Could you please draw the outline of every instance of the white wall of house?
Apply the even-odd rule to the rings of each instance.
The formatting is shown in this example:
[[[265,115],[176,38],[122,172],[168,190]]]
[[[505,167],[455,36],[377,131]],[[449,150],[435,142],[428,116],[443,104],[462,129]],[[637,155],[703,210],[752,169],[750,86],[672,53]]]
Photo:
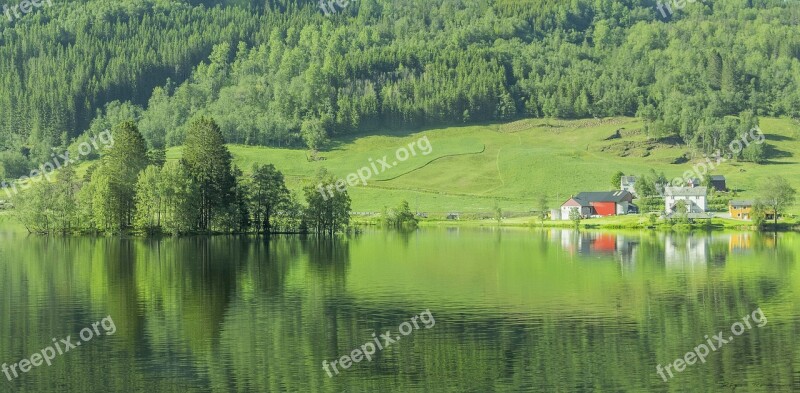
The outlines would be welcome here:
[[[562,206],[561,209],[561,219],[564,220],[569,220],[570,211],[573,209],[578,209],[578,207],[568,206]]]
[[[685,201],[688,208],[688,213],[701,213],[706,211],[707,205],[706,196],[681,196],[665,195],[665,211],[669,212],[673,211],[673,207],[677,204],[678,201],[683,200]]]
[[[561,209],[561,219],[564,220],[570,220],[569,214],[572,209],[579,209],[579,207],[575,206],[562,206]],[[590,215],[591,213],[591,208],[589,207],[581,207],[580,209],[581,215],[585,217]]]

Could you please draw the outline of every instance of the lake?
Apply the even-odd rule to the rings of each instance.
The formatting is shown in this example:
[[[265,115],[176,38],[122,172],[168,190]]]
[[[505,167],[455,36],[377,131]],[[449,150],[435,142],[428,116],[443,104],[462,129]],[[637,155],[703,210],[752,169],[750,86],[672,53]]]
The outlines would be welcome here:
[[[799,294],[799,234],[615,232],[440,227],[403,233],[368,230],[361,234],[324,241],[312,237],[276,236],[269,238],[221,236],[159,239],[86,237],[39,237],[11,231],[0,233],[0,361],[17,367],[1,377],[0,391],[23,392],[282,392],[489,392],[590,391],[787,391],[800,389]],[[674,364],[689,352],[704,352],[699,344],[718,346],[694,364]],[[41,365],[20,370],[22,359]],[[721,331],[727,344],[712,340]]]

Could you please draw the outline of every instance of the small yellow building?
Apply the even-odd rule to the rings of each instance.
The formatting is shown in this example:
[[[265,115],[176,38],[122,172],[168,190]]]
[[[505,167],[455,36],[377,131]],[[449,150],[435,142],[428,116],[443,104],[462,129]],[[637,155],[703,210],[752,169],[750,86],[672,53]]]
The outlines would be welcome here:
[[[731,200],[729,203],[729,212],[732,219],[750,220],[753,202],[748,200]]]
[[[752,219],[751,214],[752,216],[753,201],[747,200],[731,200],[729,203],[729,212],[732,219],[748,220]],[[774,219],[774,211],[768,210],[765,214],[765,219],[770,220]]]

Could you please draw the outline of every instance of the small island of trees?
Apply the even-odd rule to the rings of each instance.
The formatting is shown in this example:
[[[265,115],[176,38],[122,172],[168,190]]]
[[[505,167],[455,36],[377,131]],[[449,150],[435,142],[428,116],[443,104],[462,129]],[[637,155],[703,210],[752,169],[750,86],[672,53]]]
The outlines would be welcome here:
[[[180,160],[167,160],[164,151],[148,151],[146,143],[134,122],[125,121],[112,128],[114,143],[88,169],[82,179],[77,176],[74,167],[68,166],[59,171],[55,180],[38,182],[14,198],[14,214],[31,233],[99,233],[116,234],[127,232],[147,234],[236,233],[314,233],[331,235],[346,229],[349,225],[351,201],[346,191],[338,192],[330,198],[322,198],[316,189],[319,184],[327,185],[335,183],[334,177],[322,169],[311,183],[303,189],[306,206],[286,187],[283,174],[272,165],[254,165],[247,175],[234,164],[219,127],[213,119],[202,117],[193,121],[187,131]]]

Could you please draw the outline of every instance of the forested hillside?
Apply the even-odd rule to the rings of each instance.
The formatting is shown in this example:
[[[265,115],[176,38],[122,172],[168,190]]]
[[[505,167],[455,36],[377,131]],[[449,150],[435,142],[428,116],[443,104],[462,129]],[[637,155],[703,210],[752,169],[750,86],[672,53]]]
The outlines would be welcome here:
[[[677,136],[681,142],[709,151],[726,145],[740,129],[756,123],[759,115],[800,117],[800,4],[778,0],[728,0],[690,4],[664,19],[653,1],[615,0],[359,0],[327,17],[315,1],[235,1],[218,4],[157,0],[93,0],[70,2],[59,1],[16,20],[0,22],[0,177],[13,178],[26,173],[90,128],[95,134],[125,119],[135,119],[150,149],[182,144],[187,123],[201,115],[214,117],[228,143],[319,148],[331,137],[359,131],[464,124],[528,117],[586,118],[623,115],[643,118],[650,136]]]

